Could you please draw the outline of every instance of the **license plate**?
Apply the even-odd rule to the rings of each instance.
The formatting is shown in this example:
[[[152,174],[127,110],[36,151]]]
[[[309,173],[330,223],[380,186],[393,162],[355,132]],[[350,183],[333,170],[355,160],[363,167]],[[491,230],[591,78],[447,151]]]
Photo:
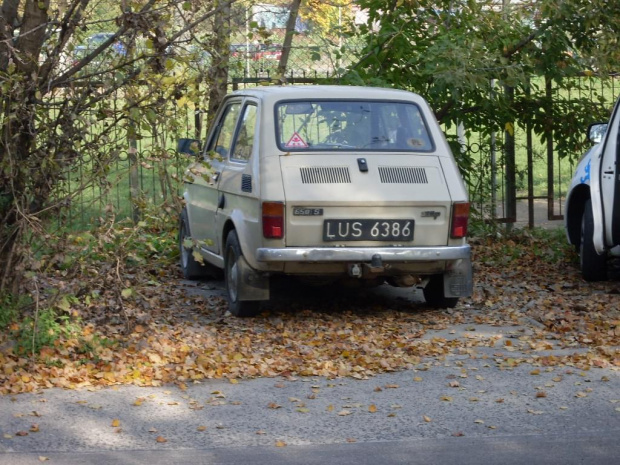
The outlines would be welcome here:
[[[414,220],[398,220],[352,219],[330,219],[324,220],[323,235],[323,241],[413,241]]]

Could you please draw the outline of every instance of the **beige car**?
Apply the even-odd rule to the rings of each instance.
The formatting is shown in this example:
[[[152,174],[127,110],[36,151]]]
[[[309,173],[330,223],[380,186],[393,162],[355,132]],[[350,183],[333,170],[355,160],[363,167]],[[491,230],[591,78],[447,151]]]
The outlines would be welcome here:
[[[236,91],[225,97],[202,149],[185,174],[185,206],[180,219],[181,266],[185,277],[191,280],[223,270],[232,315],[249,317],[258,313],[260,302],[270,299],[270,277],[287,274],[314,284],[352,280],[364,286],[384,284],[421,288],[428,304],[435,307],[454,307],[460,297],[472,295],[472,273],[469,246],[466,241],[469,212],[467,192],[451,151],[426,101],[417,94],[392,89],[340,86],[268,86]]]

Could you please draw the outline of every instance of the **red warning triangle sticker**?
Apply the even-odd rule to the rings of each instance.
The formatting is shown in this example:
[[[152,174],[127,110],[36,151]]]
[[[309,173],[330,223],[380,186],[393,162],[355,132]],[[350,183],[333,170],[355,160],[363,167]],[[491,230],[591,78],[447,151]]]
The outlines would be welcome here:
[[[294,132],[292,136],[288,142],[286,143],[285,147],[290,148],[307,148],[308,146],[307,144],[297,132]]]

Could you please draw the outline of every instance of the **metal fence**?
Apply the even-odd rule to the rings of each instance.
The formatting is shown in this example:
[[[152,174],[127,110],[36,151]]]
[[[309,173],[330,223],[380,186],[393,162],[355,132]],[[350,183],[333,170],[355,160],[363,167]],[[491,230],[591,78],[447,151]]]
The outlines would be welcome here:
[[[508,223],[525,222],[524,210],[530,227],[537,225],[533,205],[542,203],[547,208],[547,219],[562,219],[565,192],[580,153],[558,153],[554,146],[552,134],[543,145],[532,136],[531,129],[517,126],[510,137],[500,131],[486,135],[474,132],[468,138],[464,136],[466,128],[459,127],[446,130],[446,134],[459,142],[457,156],[467,157],[474,162],[465,173],[473,208],[478,216],[494,221]],[[91,186],[73,195],[70,207],[58,221],[60,226],[72,229],[86,229],[112,210],[118,218],[136,218],[140,210],[137,205],[160,205],[179,195],[180,183],[185,166],[189,163],[188,157],[175,151],[178,137],[196,138],[197,133],[204,135],[203,112],[189,108],[177,108],[172,101],[171,106],[176,128],[173,132],[167,124],[154,125],[137,139],[127,139],[126,149],[119,152],[108,169],[107,182]],[[620,85],[617,78],[603,81],[583,77],[580,85],[575,87],[579,98],[587,96],[610,108],[620,93]],[[253,67],[249,67],[239,74],[231,73],[231,88],[255,85],[269,76],[270,70],[265,67]],[[337,70],[331,63],[323,69],[292,70],[286,79],[292,83],[311,83],[328,77]],[[67,195],[83,184],[84,178],[91,166],[87,159],[72,167],[59,193]],[[122,128],[118,128],[114,138],[127,137]],[[527,202],[527,209],[517,208],[518,203]],[[546,87],[544,93],[554,91]]]

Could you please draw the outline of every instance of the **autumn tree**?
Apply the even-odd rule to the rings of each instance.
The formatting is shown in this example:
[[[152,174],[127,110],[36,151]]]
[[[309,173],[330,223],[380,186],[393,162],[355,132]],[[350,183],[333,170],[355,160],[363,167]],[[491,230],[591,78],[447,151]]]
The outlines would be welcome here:
[[[573,150],[583,141],[583,130],[596,114],[601,118],[610,110],[588,97],[578,98],[575,91],[569,99],[563,90],[576,89],[575,77],[596,75],[603,80],[619,68],[620,60],[617,25],[620,14],[620,3],[603,0],[540,0],[536,1],[458,0],[359,0],[358,5],[369,12],[368,23],[358,31],[365,39],[365,47],[357,64],[348,74],[349,82],[361,82],[403,88],[419,92],[429,100],[440,122],[449,126],[458,122],[483,133],[502,131],[510,124],[530,125],[543,140],[553,129],[558,150],[563,153]],[[529,91],[544,90],[547,84],[553,84],[553,97],[562,107],[562,118],[553,118],[549,111],[549,96],[528,98]],[[510,88],[516,92],[516,97],[511,99]]]
[[[0,22],[0,292],[17,292],[34,245],[45,235],[44,220],[48,214],[59,215],[85,187],[96,185],[102,193],[111,189],[110,170],[121,153],[136,153],[130,141],[139,138],[141,130],[162,124],[175,125],[170,115],[179,99],[199,99],[203,96],[189,94],[204,74],[195,72],[197,66],[219,67],[218,54],[209,48],[213,31],[208,22],[225,17],[232,1],[126,0],[119,2],[104,0],[3,0]],[[84,175],[78,181],[82,184],[68,191],[65,187],[77,166]]]

